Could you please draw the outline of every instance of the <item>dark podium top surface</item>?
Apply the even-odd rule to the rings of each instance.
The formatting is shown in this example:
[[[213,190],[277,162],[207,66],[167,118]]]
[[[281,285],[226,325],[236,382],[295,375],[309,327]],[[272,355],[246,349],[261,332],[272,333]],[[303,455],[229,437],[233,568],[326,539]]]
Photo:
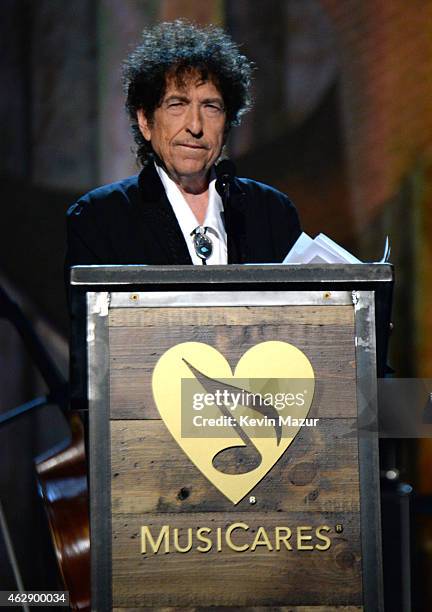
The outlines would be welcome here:
[[[364,285],[387,283],[392,284],[394,278],[393,265],[374,263],[372,264],[312,264],[292,265],[277,264],[198,266],[189,265],[183,266],[149,266],[141,265],[109,266],[76,266],[71,269],[71,285],[76,286],[91,285],[89,286],[101,285],[105,286],[163,284],[197,284],[208,283],[215,284],[270,283],[317,284],[328,283],[333,284],[355,285],[359,288]]]

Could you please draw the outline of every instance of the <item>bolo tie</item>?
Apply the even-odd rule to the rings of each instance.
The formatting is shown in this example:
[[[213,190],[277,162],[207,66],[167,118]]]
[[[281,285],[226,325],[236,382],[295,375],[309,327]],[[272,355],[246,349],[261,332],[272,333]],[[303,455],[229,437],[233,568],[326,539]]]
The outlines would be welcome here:
[[[208,260],[211,256],[213,252],[213,243],[211,239],[207,233],[210,228],[203,226],[199,226],[191,232],[191,236],[193,236],[193,243],[195,251],[198,257],[202,260],[202,264],[206,265]]]

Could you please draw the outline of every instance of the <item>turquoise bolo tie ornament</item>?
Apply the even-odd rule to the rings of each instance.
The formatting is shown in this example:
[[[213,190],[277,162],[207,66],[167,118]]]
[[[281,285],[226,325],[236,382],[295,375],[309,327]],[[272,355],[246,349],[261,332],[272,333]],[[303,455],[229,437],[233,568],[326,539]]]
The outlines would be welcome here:
[[[210,238],[207,234],[208,228],[203,226],[199,226],[190,234],[193,235],[193,242],[196,254],[202,260],[202,264],[206,266],[206,260],[211,257],[213,250],[213,244]]]

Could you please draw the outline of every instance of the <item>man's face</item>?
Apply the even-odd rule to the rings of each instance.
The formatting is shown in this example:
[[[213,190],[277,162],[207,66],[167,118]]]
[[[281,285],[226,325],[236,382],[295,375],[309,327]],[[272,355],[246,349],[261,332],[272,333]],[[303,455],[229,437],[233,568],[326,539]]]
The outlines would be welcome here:
[[[166,90],[162,102],[156,109],[152,118],[148,121],[142,109],[137,112],[140,131],[146,140],[150,141],[155,152],[163,162],[171,178],[181,184],[191,180],[202,181],[219,156],[224,142],[226,114],[222,97],[218,89],[212,81],[204,81],[192,75],[181,88],[173,78],[167,80]]]

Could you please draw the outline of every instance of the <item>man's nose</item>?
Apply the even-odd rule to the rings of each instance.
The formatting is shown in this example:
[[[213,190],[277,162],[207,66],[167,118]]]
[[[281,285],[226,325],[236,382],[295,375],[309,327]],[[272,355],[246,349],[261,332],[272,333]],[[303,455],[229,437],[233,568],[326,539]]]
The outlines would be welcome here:
[[[194,136],[194,137],[199,138],[203,136],[203,127],[202,110],[200,105],[191,104],[188,109],[188,112],[186,118],[186,130]]]

